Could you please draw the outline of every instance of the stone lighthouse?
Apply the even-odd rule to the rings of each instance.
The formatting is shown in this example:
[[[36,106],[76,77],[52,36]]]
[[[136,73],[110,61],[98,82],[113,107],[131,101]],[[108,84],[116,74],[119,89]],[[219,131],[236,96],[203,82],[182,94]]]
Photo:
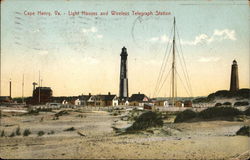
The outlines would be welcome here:
[[[120,71],[120,81],[119,92],[119,96],[120,100],[124,100],[128,98],[128,85],[127,68],[127,59],[128,53],[127,55],[127,50],[124,46],[122,49],[121,55],[120,53],[121,58]]]
[[[237,62],[238,61],[234,60],[231,68],[231,77],[230,88],[230,92],[234,92],[239,90],[239,84],[238,71],[238,67]]]

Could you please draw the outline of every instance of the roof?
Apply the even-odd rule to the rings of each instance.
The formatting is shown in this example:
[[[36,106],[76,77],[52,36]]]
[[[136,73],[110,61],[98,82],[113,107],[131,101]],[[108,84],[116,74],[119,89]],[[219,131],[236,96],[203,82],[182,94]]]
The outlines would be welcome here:
[[[169,98],[163,97],[158,97],[154,99],[158,100],[162,100],[165,101],[169,100]]]
[[[107,94],[109,95],[96,95],[96,97],[100,98],[100,100],[108,101],[112,101],[116,96],[117,95],[113,95]]]
[[[116,96],[117,95],[104,95],[104,100],[108,101],[112,101]]]
[[[144,94],[132,94],[132,95],[129,99],[129,101],[143,101],[144,98],[146,97],[146,98],[148,97]]]
[[[47,90],[51,91],[53,90],[49,87],[36,87],[36,90],[40,88],[40,90]]]
[[[53,101],[62,102],[65,100],[68,101],[73,101],[77,99],[79,97],[75,96],[68,97],[64,96],[61,96],[63,97],[52,97],[52,99]]]
[[[0,100],[10,100],[12,98],[9,96],[0,96]]]
[[[85,101],[90,100],[88,99],[92,96],[90,95],[80,95],[79,98],[79,100],[84,100]]]
[[[155,98],[150,99],[155,102],[163,102],[168,101],[168,98],[162,97],[159,97]]]

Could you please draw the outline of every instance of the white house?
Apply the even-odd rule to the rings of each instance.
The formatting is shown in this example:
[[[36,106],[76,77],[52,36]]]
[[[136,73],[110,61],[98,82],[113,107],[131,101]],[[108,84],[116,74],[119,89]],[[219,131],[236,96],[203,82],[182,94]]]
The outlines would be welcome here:
[[[64,100],[63,99],[62,104],[68,104],[68,101]]]
[[[74,103],[76,106],[80,106],[81,104],[81,103],[80,99],[76,99]]]
[[[118,98],[114,98],[112,102],[112,106],[118,106],[119,102],[118,103]]]

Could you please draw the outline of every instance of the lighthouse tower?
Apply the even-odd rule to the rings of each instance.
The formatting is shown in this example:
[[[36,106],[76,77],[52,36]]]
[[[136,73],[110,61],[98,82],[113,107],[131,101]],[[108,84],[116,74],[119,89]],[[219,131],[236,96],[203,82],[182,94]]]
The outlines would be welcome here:
[[[231,75],[230,90],[232,92],[234,92],[239,90],[239,84],[238,71],[238,67],[237,62],[238,61],[234,60],[231,68]]]
[[[122,49],[121,55],[120,53],[121,58],[120,71],[120,81],[119,94],[119,98],[122,100],[124,100],[128,98],[128,86],[127,69],[127,59],[128,53],[127,55],[127,50],[124,46]]]

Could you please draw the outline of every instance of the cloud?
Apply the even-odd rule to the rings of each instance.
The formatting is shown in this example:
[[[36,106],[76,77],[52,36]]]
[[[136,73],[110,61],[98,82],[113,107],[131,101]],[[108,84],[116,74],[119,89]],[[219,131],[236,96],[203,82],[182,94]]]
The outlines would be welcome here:
[[[104,36],[100,34],[99,33],[96,37],[100,39],[104,38],[102,37]]]
[[[85,33],[94,33],[98,32],[98,29],[96,27],[92,27],[90,28],[86,28],[88,29],[84,28],[83,27],[82,32]]]
[[[41,31],[40,29],[37,29],[33,30],[33,33],[37,33]]]
[[[213,36],[218,36],[222,39],[236,40],[235,33],[235,31],[233,30],[226,29],[222,30],[214,30],[214,32]]]
[[[164,35],[157,37],[153,37],[149,39],[149,41],[154,42],[158,42],[163,43],[171,41],[170,40],[170,38],[168,36]]]
[[[220,60],[220,58],[218,57],[202,57],[198,59],[198,62],[216,62]]]
[[[84,33],[86,35],[90,33],[95,36],[92,36],[99,39],[101,39],[103,38],[103,35],[102,34],[98,34],[98,29],[95,27],[91,27],[89,28],[82,28],[82,33]]]
[[[201,34],[195,37],[194,40],[189,41],[181,39],[180,41],[182,45],[197,45],[206,43],[207,44],[211,43],[215,41],[230,40],[236,40],[236,35],[234,30],[225,29],[221,30],[215,29],[212,35],[208,36],[210,35],[205,34]],[[163,43],[171,41],[171,40],[168,36],[164,35],[157,37],[153,37],[148,41],[154,42],[158,42]]]
[[[197,45],[197,44],[209,42],[210,43],[211,42],[211,38],[209,38],[209,36],[205,34],[200,34],[198,37],[197,35],[193,41],[185,41],[181,39],[181,44],[186,45]]]
[[[153,42],[159,40],[159,38],[157,37],[153,37],[149,40]]]
[[[91,27],[90,30],[92,33],[96,33],[98,31],[96,27]]]
[[[215,41],[230,40],[234,40],[232,41],[236,40],[236,35],[234,30],[231,30],[227,29],[221,30],[215,29],[212,35],[210,36],[209,36],[206,34],[201,34],[195,37],[195,39],[191,41],[186,41],[181,39],[181,44],[186,45],[196,45],[206,43],[208,44],[213,42]]]

